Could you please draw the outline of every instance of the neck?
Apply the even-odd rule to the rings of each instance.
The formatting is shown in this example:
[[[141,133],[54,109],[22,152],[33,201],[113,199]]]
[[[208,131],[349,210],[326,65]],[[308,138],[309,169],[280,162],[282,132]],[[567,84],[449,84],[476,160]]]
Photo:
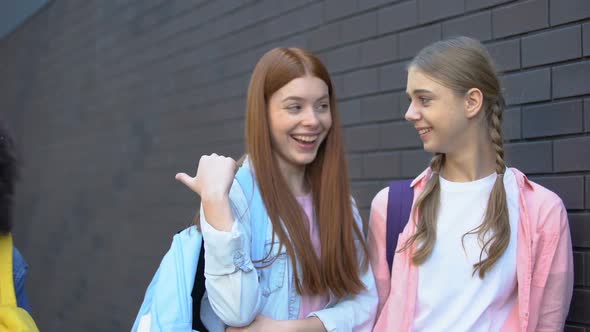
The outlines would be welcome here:
[[[277,160],[280,171],[284,178],[291,192],[296,196],[303,196],[307,194],[309,190],[305,180],[305,166],[300,166],[300,167],[289,164],[279,159]]]
[[[457,152],[450,152],[446,154],[444,164],[442,168],[442,174],[446,180],[457,182],[468,182],[478,180],[496,172],[496,154],[490,142],[485,139],[477,141],[472,144],[468,144],[457,150]]]

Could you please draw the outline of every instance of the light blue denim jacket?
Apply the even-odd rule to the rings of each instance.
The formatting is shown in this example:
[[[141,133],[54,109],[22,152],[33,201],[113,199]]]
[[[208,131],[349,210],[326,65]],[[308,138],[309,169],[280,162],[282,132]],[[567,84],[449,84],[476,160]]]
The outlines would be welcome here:
[[[193,226],[175,235],[170,249],[165,255],[148,288],[131,331],[136,332],[179,332],[192,331],[192,300],[191,295],[202,239],[205,239],[205,257],[206,291],[201,303],[200,318],[210,332],[225,331],[225,325],[237,327],[249,325],[259,313],[274,319],[298,319],[301,297],[296,291],[294,276],[289,256],[283,251],[279,253],[279,245],[273,247],[274,255],[279,257],[268,268],[256,269],[252,261],[262,258],[271,245],[272,227],[247,163],[238,172],[229,193],[232,212],[235,218],[231,232],[220,232],[210,226],[201,210],[201,233]],[[362,274],[361,279],[367,290],[355,296],[349,296],[330,303],[324,309],[311,313],[322,321],[327,331],[371,331],[375,319],[378,299],[373,274],[370,268]],[[353,201],[353,210],[359,227],[363,223]]]
[[[209,225],[202,210],[200,222],[205,245],[205,266],[207,299],[213,311],[225,324],[236,327],[249,325],[258,314],[280,320],[298,318],[301,296],[297,293],[294,281],[294,272],[289,257],[284,249],[280,252],[278,243],[272,246],[272,225],[259,196],[255,180],[246,161],[239,171],[230,190],[229,196],[235,224],[230,232],[218,231]],[[370,331],[373,326],[377,308],[377,294],[373,274],[369,266],[367,271],[360,276],[367,290],[355,296],[349,296],[329,303],[326,308],[314,312],[309,315],[318,317],[323,323],[327,331]],[[252,261],[264,258],[271,247],[273,251],[272,256],[279,256],[268,268],[256,268]],[[361,227],[362,221],[355,203],[351,200],[357,224]],[[263,208],[256,216],[251,210],[254,205]],[[358,256],[362,258],[360,243],[357,239]],[[264,242],[264,246],[256,245]]]

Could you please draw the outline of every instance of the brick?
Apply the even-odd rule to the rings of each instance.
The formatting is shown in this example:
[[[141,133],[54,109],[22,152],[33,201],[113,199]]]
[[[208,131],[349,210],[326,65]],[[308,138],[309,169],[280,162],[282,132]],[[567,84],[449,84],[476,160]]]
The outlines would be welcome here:
[[[544,28],[548,26],[548,4],[547,0],[529,0],[512,4],[493,10],[492,14],[493,38],[499,38],[522,33],[536,30]]]
[[[309,41],[309,47],[311,51],[316,51],[334,46],[340,43],[340,27],[339,23],[331,23],[333,24],[324,25],[310,32]]]
[[[448,38],[461,35],[471,37],[483,41],[490,40],[492,35],[491,24],[491,12],[488,11],[465,16],[442,23],[442,30],[443,38]]]
[[[353,14],[354,14],[357,9],[357,5],[355,0],[327,0],[324,4],[324,16],[326,21],[329,21]]]
[[[364,159],[362,155],[348,155],[348,159],[349,175],[352,179],[357,179],[362,177],[363,173],[363,163],[364,163],[363,159]]]
[[[406,91],[402,92],[401,92],[399,96],[400,113],[401,118],[404,118],[405,120],[405,115],[410,105],[410,101],[409,98],[405,92]]]
[[[386,153],[380,153],[370,154],[366,155],[364,162],[364,172],[363,174],[364,178],[371,178],[369,179],[379,178],[390,179],[399,177],[401,173],[400,156],[398,152],[390,152]]]
[[[502,133],[504,140],[514,140],[522,138],[521,129],[521,112],[520,108],[510,108],[505,110],[503,117],[502,126]]]
[[[372,37],[377,34],[377,14],[374,12],[370,12],[368,13],[353,17],[344,21],[340,22],[341,28],[341,38],[342,42],[348,42],[355,41]]]
[[[583,132],[583,121],[582,100],[575,100],[548,104],[523,107],[523,137],[528,138],[568,134]]]
[[[565,1],[555,0],[550,0],[550,19],[551,25],[557,25],[565,23],[579,20],[586,19],[590,16],[590,2],[583,0],[569,0]]]
[[[568,216],[573,247],[580,248],[590,248],[590,237],[587,235],[590,234],[590,213],[570,213]]]
[[[588,171],[590,168],[590,136],[564,139],[554,141],[554,168],[556,172],[575,171]]]
[[[572,96],[586,94],[590,94],[590,86],[588,83],[588,77],[590,77],[590,61],[576,63],[553,67],[552,70],[552,77],[553,97],[556,98]]]
[[[314,4],[312,5],[297,9],[293,11],[272,20],[264,24],[265,30],[268,39],[275,39],[281,37],[283,37],[318,26],[322,21],[322,4]],[[251,40],[262,37],[260,35],[256,35]],[[248,45],[251,45],[251,41],[248,41]]]
[[[420,174],[425,169],[430,165],[430,161],[432,158],[432,154],[420,149],[421,150],[407,151],[401,151],[401,178],[414,178]]]
[[[365,10],[369,9],[373,9],[373,8],[389,4],[396,1],[388,0],[362,0],[364,1],[359,1],[358,5],[359,7],[358,9],[362,11]]]
[[[514,1],[512,0],[466,0],[465,2],[466,11],[470,11],[478,9],[487,8],[508,2]]]
[[[400,33],[399,38],[399,53],[401,59],[410,58],[414,57],[421,49],[428,45],[440,40],[442,35],[441,28],[439,24],[423,27]]]
[[[361,102],[361,115],[362,121],[379,121],[400,119],[399,100],[399,93],[388,93],[382,95],[372,96],[363,98]]]
[[[418,14],[420,23],[425,23],[449,17],[457,15],[463,13],[464,9],[464,0],[449,0],[445,1],[433,0],[418,0],[418,7],[419,11]]]
[[[401,121],[383,125],[380,128],[380,142],[379,149],[386,149],[413,148],[422,147],[422,143],[415,129],[411,123],[406,121]]]
[[[398,42],[397,35],[387,35],[389,36],[382,37],[365,42],[360,46],[361,50],[361,55],[360,66],[367,66],[387,62],[393,61],[398,59],[398,48],[397,50]]]
[[[375,150],[379,145],[380,139],[380,135],[379,127],[375,125],[371,125],[369,126],[365,126],[346,128],[344,129],[344,133],[347,151],[351,152]]]
[[[585,99],[584,102],[584,127],[586,132],[590,132],[590,99]]]
[[[522,38],[522,55],[523,67],[527,67],[568,60],[580,57],[582,53],[581,36],[581,30],[580,26],[573,26],[549,31]]]
[[[567,209],[583,209],[583,199],[584,191],[583,176],[553,176],[551,177],[535,177],[531,179],[536,182],[556,193],[562,200]]]
[[[582,31],[583,39],[583,52],[584,56],[586,56],[590,55],[590,23],[587,23],[583,25],[583,33]]]
[[[574,252],[574,286],[583,286],[585,283],[585,272],[586,274],[585,267],[585,257],[584,253],[578,252]]]
[[[551,142],[528,142],[524,143],[510,143],[505,145],[505,155],[508,165],[515,167],[528,174],[535,173],[546,173],[552,171],[552,147]]]
[[[586,209],[590,209],[590,176],[586,176],[585,179],[585,207]]]
[[[338,81],[340,84],[340,90],[336,90],[340,98],[345,98],[372,93],[378,91],[379,83],[380,83],[377,69],[366,69],[340,75]]]
[[[486,46],[496,66],[496,70],[503,72],[512,70],[519,69],[521,64],[520,60],[521,56],[520,46],[520,42],[517,38],[516,40],[512,40],[497,42]]]
[[[575,323],[590,324],[590,317],[587,313],[587,310],[590,306],[590,290],[582,289],[576,289],[573,294],[572,301],[570,305],[570,309],[569,313],[567,317],[568,321],[574,322]]]
[[[354,99],[343,102],[339,102],[338,105],[339,112],[341,116],[341,122],[343,126],[359,123],[361,118],[360,99]]]
[[[405,89],[407,80],[407,70],[406,72],[407,62],[400,62],[385,66],[379,68],[379,86],[380,90],[384,90]]]
[[[397,31],[414,26],[418,24],[418,9],[416,0],[406,2],[387,7],[379,10],[377,18],[378,24],[378,33],[384,33]]]
[[[585,331],[584,327],[575,326],[567,325],[566,323],[565,327],[564,332],[585,332]]]
[[[380,190],[385,186],[379,182],[357,182],[352,184],[351,188],[352,186],[353,195],[356,201],[359,208],[370,208],[371,201],[378,192]]]
[[[361,53],[361,48],[357,45],[352,45],[332,50],[323,54],[322,59],[324,59],[327,66],[331,73],[338,73],[338,72],[352,69],[356,67],[360,61]]]
[[[539,69],[536,70],[505,75],[503,78],[503,83],[506,92],[505,95],[506,103],[509,105],[519,104],[537,101],[549,100],[551,96],[551,88],[550,73],[549,69]]]

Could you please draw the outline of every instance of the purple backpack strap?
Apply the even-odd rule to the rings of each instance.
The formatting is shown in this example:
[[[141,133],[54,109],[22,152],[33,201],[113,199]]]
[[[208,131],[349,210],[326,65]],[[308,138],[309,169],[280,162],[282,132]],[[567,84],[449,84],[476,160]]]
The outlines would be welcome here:
[[[391,272],[394,257],[399,235],[402,233],[409,219],[414,195],[411,185],[412,179],[408,180],[398,180],[390,182],[389,189],[387,211],[386,245],[388,266]]]

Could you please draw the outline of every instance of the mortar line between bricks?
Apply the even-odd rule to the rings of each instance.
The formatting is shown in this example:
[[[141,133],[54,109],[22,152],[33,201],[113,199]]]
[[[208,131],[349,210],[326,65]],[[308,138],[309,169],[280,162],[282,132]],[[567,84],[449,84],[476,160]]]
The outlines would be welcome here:
[[[152,65],[159,62],[168,60],[178,55],[198,50],[204,49],[212,43],[214,43],[229,37],[234,37],[235,33],[261,25],[273,20],[318,3],[318,0],[314,0],[307,4],[299,6],[273,16],[242,27],[237,30],[230,31],[214,38],[198,42],[196,45],[191,45],[173,52],[163,57],[158,58],[139,65],[130,67],[123,71],[114,74],[104,78],[113,79],[123,74],[134,72],[140,70],[146,66]],[[300,33],[316,29],[323,24],[319,24],[312,28],[304,29],[298,32],[289,34],[285,36],[267,40],[259,44],[254,45],[248,49],[236,51],[231,55],[241,54],[255,48],[259,45],[264,45],[300,34]],[[198,66],[187,66],[171,73],[174,74],[194,68]],[[129,54],[124,54],[119,57],[110,60],[115,61],[124,56],[129,56]],[[157,43],[152,43],[147,46],[152,47]],[[197,67],[204,66],[211,63],[205,63]],[[193,28],[184,30],[183,32],[193,30]],[[219,58],[223,59],[227,57],[226,56]]]

